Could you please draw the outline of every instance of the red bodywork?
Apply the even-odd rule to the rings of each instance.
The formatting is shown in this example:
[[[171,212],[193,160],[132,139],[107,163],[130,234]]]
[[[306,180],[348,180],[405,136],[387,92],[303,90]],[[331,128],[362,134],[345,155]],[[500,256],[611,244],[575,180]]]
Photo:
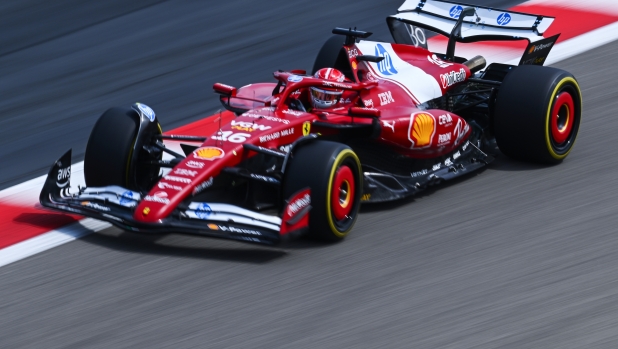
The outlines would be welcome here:
[[[377,140],[389,146],[394,151],[411,158],[425,159],[441,156],[452,151],[470,136],[470,128],[464,119],[454,114],[435,109],[424,110],[416,91],[433,88],[436,98],[472,75],[465,65],[437,60],[430,52],[424,49],[405,45],[363,42],[345,48],[348,54],[350,69],[348,79],[341,83],[326,81],[307,76],[302,76],[300,71],[290,72],[275,72],[274,76],[282,87],[273,95],[277,83],[262,83],[245,86],[237,90],[232,87],[220,85],[217,90],[227,91],[228,96],[221,96],[233,106],[239,106],[249,110],[222,127],[198,148],[181,162],[152,189],[147,197],[139,203],[134,215],[136,221],[147,223],[156,223],[169,215],[179,203],[192,195],[197,186],[217,176],[223,168],[235,166],[257,153],[243,149],[243,144],[247,143],[266,148],[279,149],[310,133],[330,134],[337,129],[317,126],[322,123],[335,124],[372,124],[372,118],[354,116],[349,114],[350,107],[370,108],[368,114],[379,115],[381,130]],[[308,104],[306,91],[312,86],[343,89],[344,93],[339,103],[331,109],[314,109],[307,112],[290,109],[290,100],[297,99]],[[378,53],[384,51],[382,62],[374,63],[358,59],[360,55],[369,55],[375,52],[362,52],[373,45]],[[415,74],[424,74],[418,82],[408,80]]]

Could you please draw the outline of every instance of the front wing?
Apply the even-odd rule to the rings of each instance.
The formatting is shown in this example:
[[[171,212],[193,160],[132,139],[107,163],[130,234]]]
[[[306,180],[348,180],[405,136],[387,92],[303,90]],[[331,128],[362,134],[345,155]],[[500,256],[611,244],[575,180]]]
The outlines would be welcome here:
[[[70,193],[71,149],[52,166],[40,195],[40,203],[45,207],[56,210],[89,217],[108,222],[124,230],[147,234],[176,233],[197,235],[272,245],[280,243],[303,233],[305,229],[300,229],[281,234],[283,221],[280,217],[259,213],[228,204],[216,203],[191,202],[179,205],[168,217],[155,224],[136,221],[133,217],[134,211],[138,204],[143,199],[143,194],[118,186],[112,186],[93,188],[79,188],[78,193]]]

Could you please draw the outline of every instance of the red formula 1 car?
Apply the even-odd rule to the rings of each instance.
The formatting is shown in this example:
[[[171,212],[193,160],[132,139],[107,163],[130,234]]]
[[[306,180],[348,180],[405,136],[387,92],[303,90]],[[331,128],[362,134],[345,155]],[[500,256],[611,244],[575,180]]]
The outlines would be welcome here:
[[[101,219],[130,231],[146,233],[177,232],[269,244],[274,244],[303,233],[327,240],[341,240],[354,226],[361,202],[382,202],[410,196],[429,186],[477,170],[491,161],[496,150],[519,160],[547,163],[559,163],[569,154],[579,130],[582,100],[578,83],[569,72],[540,66],[558,37],[542,37],[553,18],[438,1],[405,1],[398,14],[387,18],[395,43],[367,41],[370,33],[357,30],[336,28],[317,56],[311,75],[304,71],[274,72],[275,82],[253,84],[238,88],[218,83],[213,86],[225,107],[238,115],[207,138],[163,135],[153,109],[138,103],[129,108],[113,108],[104,113],[94,127],[86,149],[84,170],[87,187],[69,193],[71,155],[70,151],[53,165],[39,200],[46,207]],[[493,63],[485,68],[484,57],[464,58],[454,56],[455,42],[528,39],[529,45],[518,66]],[[446,53],[436,53],[417,45],[427,29],[450,38]],[[163,139],[201,143],[197,146],[183,144],[184,156],[165,147]],[[173,160],[162,160],[164,151],[174,156]]]

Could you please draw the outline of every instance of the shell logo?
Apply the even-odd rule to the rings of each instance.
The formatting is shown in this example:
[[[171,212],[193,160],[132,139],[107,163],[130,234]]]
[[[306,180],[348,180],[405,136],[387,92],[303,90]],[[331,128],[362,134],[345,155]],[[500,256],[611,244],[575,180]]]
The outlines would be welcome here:
[[[197,159],[210,160],[211,161],[215,159],[222,158],[225,154],[223,150],[217,147],[204,147],[199,149],[195,150],[194,155],[194,157],[199,158]]]
[[[430,146],[434,135],[435,134],[436,124],[434,117],[430,114],[424,113],[417,113],[411,115],[409,128],[408,135],[409,139],[412,143],[411,148],[424,148]]]

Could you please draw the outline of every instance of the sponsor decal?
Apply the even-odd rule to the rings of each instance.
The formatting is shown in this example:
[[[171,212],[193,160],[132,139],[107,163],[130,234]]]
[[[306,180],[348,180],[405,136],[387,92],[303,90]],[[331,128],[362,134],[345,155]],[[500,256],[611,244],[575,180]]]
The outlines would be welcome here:
[[[199,172],[195,171],[181,168],[178,168],[174,170],[173,173],[178,175],[191,177],[195,177],[195,175]]]
[[[449,166],[453,165],[453,163],[450,158],[450,157],[446,159],[444,163],[445,166]]]
[[[441,168],[441,164],[439,163],[437,164],[436,164],[432,167],[432,171],[436,171],[440,169]]]
[[[311,123],[309,121],[305,121],[303,124],[302,129],[303,136],[306,136],[310,134],[311,127]]]
[[[225,154],[223,150],[217,147],[204,147],[198,149],[194,151],[194,157],[198,159],[208,160],[213,161],[211,160],[222,158]]]
[[[349,85],[345,84],[338,83],[336,82],[326,81],[322,81],[322,86],[329,87],[335,87],[342,88],[344,89],[349,87]]]
[[[279,101],[280,97],[277,96],[277,97],[272,98],[271,102],[270,100],[271,104],[272,105],[273,105],[277,103]]]
[[[394,134],[395,130],[395,126],[396,120],[389,121],[387,120],[381,120],[383,127],[387,127],[391,129],[393,132]]]
[[[137,107],[143,114],[145,116],[152,122],[156,121],[155,120],[155,112],[148,106],[144,104],[140,103],[136,103]]]
[[[465,151],[466,151],[466,150],[470,143],[468,140],[462,147],[462,150]]]
[[[452,7],[451,8],[449,12],[448,10],[448,15],[452,17],[450,18],[454,18],[456,19],[460,17],[462,10],[463,12],[463,7],[459,6],[460,5],[456,5]]]
[[[367,72],[365,75],[365,77],[368,81],[373,82],[377,82],[380,80],[377,77],[370,72]]]
[[[438,137],[438,145],[442,145],[442,144],[450,142],[451,138],[451,132],[444,134],[439,134]]]
[[[358,56],[359,54],[357,49],[355,48],[351,48],[353,49],[348,49],[348,53],[350,58],[353,58]]]
[[[149,214],[150,210],[150,208],[149,207],[145,207],[143,210],[143,212],[142,212],[144,216],[147,216]]]
[[[135,205],[136,195],[131,191],[124,191],[120,196],[119,201],[120,205],[127,206],[132,205],[130,204]]]
[[[273,183],[277,183],[278,181],[277,179],[270,177],[252,173],[250,175],[251,179],[252,178],[260,180],[266,182]]]
[[[363,100],[363,105],[364,103],[365,107],[369,108],[373,108],[374,107],[374,103],[372,99],[367,99],[369,100]]]
[[[208,226],[207,227],[212,230],[219,230],[219,227],[215,224],[210,223],[206,225]]]
[[[58,171],[57,177],[57,181],[56,183],[57,187],[62,188],[66,187],[69,184],[70,180],[71,172],[71,168],[70,166],[65,168],[60,168]]]
[[[260,142],[262,143],[271,141],[277,139],[281,137],[288,136],[294,134],[294,130],[293,128],[289,128],[289,129],[282,130],[281,132],[274,132],[274,133],[263,136],[260,137]]]
[[[87,207],[98,210],[108,212],[112,210],[108,207],[100,205],[96,203],[94,203],[87,201],[83,201],[85,202],[81,202],[81,205]]]
[[[444,74],[441,74],[440,77],[442,84],[443,88],[446,88],[451,86],[457,83],[465,81],[466,77],[466,72],[464,68],[461,68],[459,72],[452,71],[448,73]]]
[[[309,191],[308,190],[302,195],[292,200],[288,205],[287,209],[287,213],[288,217],[292,218],[293,217],[303,209],[307,207],[311,204],[311,199]]]
[[[290,122],[291,121],[275,117],[264,115],[255,114],[251,113],[246,113],[241,115],[244,116],[253,118],[264,119],[270,121],[277,122],[285,124],[289,124]]]
[[[191,180],[187,178],[174,176],[169,175],[166,175],[165,177],[164,175],[164,179],[171,181],[182,183],[187,183],[185,184],[191,183]]]
[[[434,53],[432,56],[427,55],[428,61],[442,68],[448,68],[448,67],[453,65],[453,63],[450,63],[443,61],[436,56]]]
[[[543,63],[547,57],[543,56],[544,57],[538,57],[529,59],[523,62],[522,65],[528,65],[533,64],[537,65]]]
[[[290,82],[299,82],[303,80],[303,77],[298,75],[290,75],[287,80]]]
[[[395,102],[395,100],[393,99],[391,91],[385,91],[387,92],[379,93],[378,95],[381,105],[382,106]]]
[[[200,203],[196,209],[195,208],[195,213],[198,218],[203,219],[207,219],[210,215],[212,213],[212,209],[211,208],[208,204],[204,203]]]
[[[361,201],[369,201],[371,198],[371,194],[369,193],[365,194],[364,193],[361,197]]]
[[[554,43],[552,42],[550,43],[538,45],[535,45],[530,48],[528,52],[529,54],[552,47]]]
[[[409,128],[408,133],[408,137],[412,144],[410,148],[424,148],[430,146],[434,134],[436,129],[436,125],[434,117],[432,115],[425,113],[417,113],[411,115]]]
[[[205,165],[205,163],[198,161],[192,160],[190,160],[185,163],[186,166],[191,168],[202,169]]]
[[[384,57],[383,61],[378,62],[378,69],[382,75],[395,75],[399,73],[394,66],[391,58],[389,54],[386,50],[381,44],[377,44],[375,48],[375,55],[380,57]]]
[[[497,17],[497,21],[498,25],[503,26],[507,25],[511,20],[512,19],[510,14],[508,13],[502,13]]]
[[[242,133],[235,133],[232,131],[219,131],[216,135],[212,137],[212,139],[222,141],[228,141],[234,143],[243,143],[251,136],[250,134]]]
[[[247,229],[243,228],[239,228],[228,226],[218,225],[218,227],[221,231],[228,232],[244,234],[261,236],[263,234],[255,230]]]
[[[429,170],[425,169],[422,169],[422,170],[414,172],[411,173],[411,177],[417,177],[425,175],[429,173]]]
[[[451,123],[452,123],[452,117],[450,114],[446,114],[438,117],[439,126],[440,125],[447,125]]]
[[[287,110],[283,110],[282,113],[295,116],[298,117],[304,114],[302,113],[304,112],[294,110],[286,109]]]
[[[357,65],[356,61],[353,61],[352,63],[352,67],[355,71],[357,69]]]
[[[453,132],[453,135],[455,138],[454,144],[456,145],[460,143],[460,142],[469,130],[469,125],[460,119],[458,119],[458,121]]]
[[[167,193],[163,191],[158,191],[160,192],[157,192],[153,195],[160,198],[164,198],[168,197],[168,194]]]
[[[171,189],[179,191],[183,189],[182,187],[165,182],[160,182],[156,185],[161,189]]]
[[[458,159],[461,155],[462,154],[458,151],[454,153],[453,156],[453,160],[454,160]]]
[[[213,177],[210,177],[209,179],[201,183],[195,187],[192,194],[195,196],[204,190],[212,186],[214,182],[214,181]]]
[[[156,194],[152,196],[150,195],[148,195],[144,197],[144,200],[150,202],[154,202],[164,204],[169,204],[170,200],[168,198],[164,197],[156,196]]]
[[[289,145],[284,145],[279,147],[279,150],[283,152],[288,153],[290,150],[292,146],[291,144],[287,144]]]
[[[351,103],[351,102],[350,98],[341,98],[339,101],[340,105],[341,104]],[[337,111],[339,109],[338,107]]]

